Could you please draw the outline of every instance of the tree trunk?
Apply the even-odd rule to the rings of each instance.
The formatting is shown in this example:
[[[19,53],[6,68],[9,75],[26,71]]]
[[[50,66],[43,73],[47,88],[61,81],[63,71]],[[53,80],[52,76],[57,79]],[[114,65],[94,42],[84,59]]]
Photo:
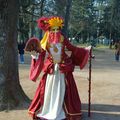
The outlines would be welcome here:
[[[64,0],[55,0],[55,9],[57,13],[58,16],[64,17],[65,15],[65,10],[66,2],[68,1]]]
[[[41,0],[40,11],[40,17],[44,16],[43,15],[43,11],[44,5],[45,0]],[[41,41],[42,37],[42,31],[41,28],[39,32],[40,34],[39,38]]]
[[[67,32],[69,19],[70,15],[70,9],[72,4],[72,0],[67,0],[66,8],[65,19],[64,30],[63,31],[66,36],[67,36]]]
[[[12,109],[18,106],[23,106],[27,107],[27,106],[29,102],[29,98],[27,97],[23,91],[19,81],[18,66],[18,60],[17,38],[17,23],[19,8],[19,0],[0,0],[0,110],[5,110]]]
[[[32,5],[32,10],[31,23],[31,37],[33,37],[35,33],[34,26],[34,14],[33,16],[34,12],[34,5]]]

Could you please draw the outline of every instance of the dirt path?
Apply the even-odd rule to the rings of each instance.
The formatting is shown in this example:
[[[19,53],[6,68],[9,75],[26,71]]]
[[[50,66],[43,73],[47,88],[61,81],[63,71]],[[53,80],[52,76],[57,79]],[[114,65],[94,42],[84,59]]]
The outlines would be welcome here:
[[[92,66],[93,67],[92,74],[92,108],[91,120],[120,120],[120,62],[116,62],[114,59],[114,52],[109,50],[104,50],[106,51],[96,52],[95,51],[95,55],[96,57],[94,61],[93,59]],[[87,105],[88,101],[86,96],[87,94],[88,85],[88,81],[86,81],[86,73],[88,73],[88,69],[86,69],[81,72],[77,74],[83,78],[83,80],[81,80],[81,86],[78,81],[77,79],[78,87],[80,92],[81,98],[83,105],[83,109],[84,113],[83,116],[83,120],[89,120],[87,117]],[[85,91],[85,87],[87,88]],[[77,78],[79,79],[78,76]]]
[[[91,108],[92,110],[91,114],[91,118],[89,118],[87,117],[88,95],[88,82],[87,77],[88,79],[88,64],[85,68],[85,69],[80,71],[79,68],[77,68],[75,69],[74,74],[77,85],[79,92],[80,97],[82,102],[83,120],[120,120],[120,62],[116,62],[114,59],[114,52],[111,50],[107,49],[103,50],[103,49],[94,52],[95,56],[96,56],[94,60],[92,60],[92,104]],[[27,54],[25,57],[25,61],[26,60],[24,65],[19,64],[20,80],[21,84],[26,94],[32,99],[34,95],[36,89],[39,82],[39,79],[36,84],[28,80],[29,70],[30,56],[29,58]],[[6,111],[0,112],[0,120],[30,120],[32,119],[28,116],[26,108],[22,110],[18,110]]]

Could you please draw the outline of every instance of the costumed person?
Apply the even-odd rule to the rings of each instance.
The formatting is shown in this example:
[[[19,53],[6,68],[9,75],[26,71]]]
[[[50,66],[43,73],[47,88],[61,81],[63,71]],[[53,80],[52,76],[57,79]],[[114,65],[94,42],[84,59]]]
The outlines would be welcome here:
[[[72,45],[69,41],[61,32],[61,30],[63,26],[63,19],[60,17],[54,16],[56,17],[48,17],[50,18],[43,17],[39,19],[38,20],[38,27],[43,30],[45,31],[43,38],[40,42],[37,38],[32,38],[27,42],[26,47],[26,51],[34,51],[38,54],[32,56],[31,66],[30,71],[30,78],[32,81],[36,81],[41,71],[43,72],[43,76],[41,79],[37,89],[35,95],[29,108],[29,112],[35,120],[65,120],[63,119],[70,120],[81,120],[81,103],[77,89],[73,75],[73,73],[75,66],[79,66],[82,70],[87,63],[89,55],[89,50],[85,48],[79,48],[75,46]],[[70,51],[71,51],[71,56],[66,54],[66,49]]]

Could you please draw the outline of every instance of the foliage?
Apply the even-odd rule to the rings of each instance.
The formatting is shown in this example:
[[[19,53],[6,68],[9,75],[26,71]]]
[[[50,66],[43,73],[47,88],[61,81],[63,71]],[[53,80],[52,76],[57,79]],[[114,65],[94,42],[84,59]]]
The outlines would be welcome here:
[[[103,36],[110,39],[117,37],[119,33],[120,24],[119,21],[120,17],[119,13],[120,5],[119,0],[48,0],[21,0],[22,2],[20,9],[20,16],[18,28],[20,37],[19,38],[23,40],[25,40],[32,36],[38,36],[39,38],[40,31],[37,29],[36,24],[36,20],[41,16],[52,16],[56,15],[65,18],[65,26],[66,28],[68,23],[68,27],[69,37],[74,38],[79,42],[82,40],[83,42],[87,42],[91,40],[91,38],[95,38],[95,39],[102,35]],[[68,5],[69,1],[72,1],[71,7],[72,8],[67,11],[66,12]],[[70,18],[69,16],[70,13]]]
[[[120,34],[119,36],[120,32],[119,29],[120,31],[120,1],[118,0],[112,0],[112,13],[111,20],[112,26],[114,29],[116,33],[115,35],[115,39],[120,39]]]
[[[72,29],[73,33],[72,35],[76,37],[77,36],[82,36],[85,41],[87,38],[88,37],[91,35],[91,36],[95,36],[94,35],[96,31],[96,22],[95,18],[96,16],[94,11],[95,11],[93,6],[93,2],[90,1],[92,0],[83,0],[81,1],[77,0],[73,0],[72,8],[71,17],[70,27],[69,27],[71,31]]]

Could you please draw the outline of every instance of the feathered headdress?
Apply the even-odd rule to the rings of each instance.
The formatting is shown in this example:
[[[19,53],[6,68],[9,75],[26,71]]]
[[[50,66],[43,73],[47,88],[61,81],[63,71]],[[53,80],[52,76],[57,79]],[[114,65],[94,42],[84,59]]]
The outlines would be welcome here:
[[[55,28],[56,27],[61,29],[63,26],[63,19],[62,18],[57,16],[52,16],[54,17],[41,17],[41,18],[37,20],[38,26],[39,28],[45,31],[45,33],[41,41],[40,42],[41,47],[45,50],[46,50],[47,43],[49,38],[49,31],[51,28]]]
[[[47,31],[49,29],[48,18],[46,17],[42,17],[37,20],[38,28],[43,29],[41,30]]]
[[[58,27],[62,28],[63,26],[63,19],[60,17],[50,17],[48,21],[49,25],[52,29],[54,27]]]
[[[54,17],[48,17],[50,18],[45,17],[41,17],[41,18],[37,20],[38,26],[39,28],[45,31],[49,30],[50,28],[57,27],[62,28],[63,26],[63,19],[62,18],[57,16],[52,16]]]

